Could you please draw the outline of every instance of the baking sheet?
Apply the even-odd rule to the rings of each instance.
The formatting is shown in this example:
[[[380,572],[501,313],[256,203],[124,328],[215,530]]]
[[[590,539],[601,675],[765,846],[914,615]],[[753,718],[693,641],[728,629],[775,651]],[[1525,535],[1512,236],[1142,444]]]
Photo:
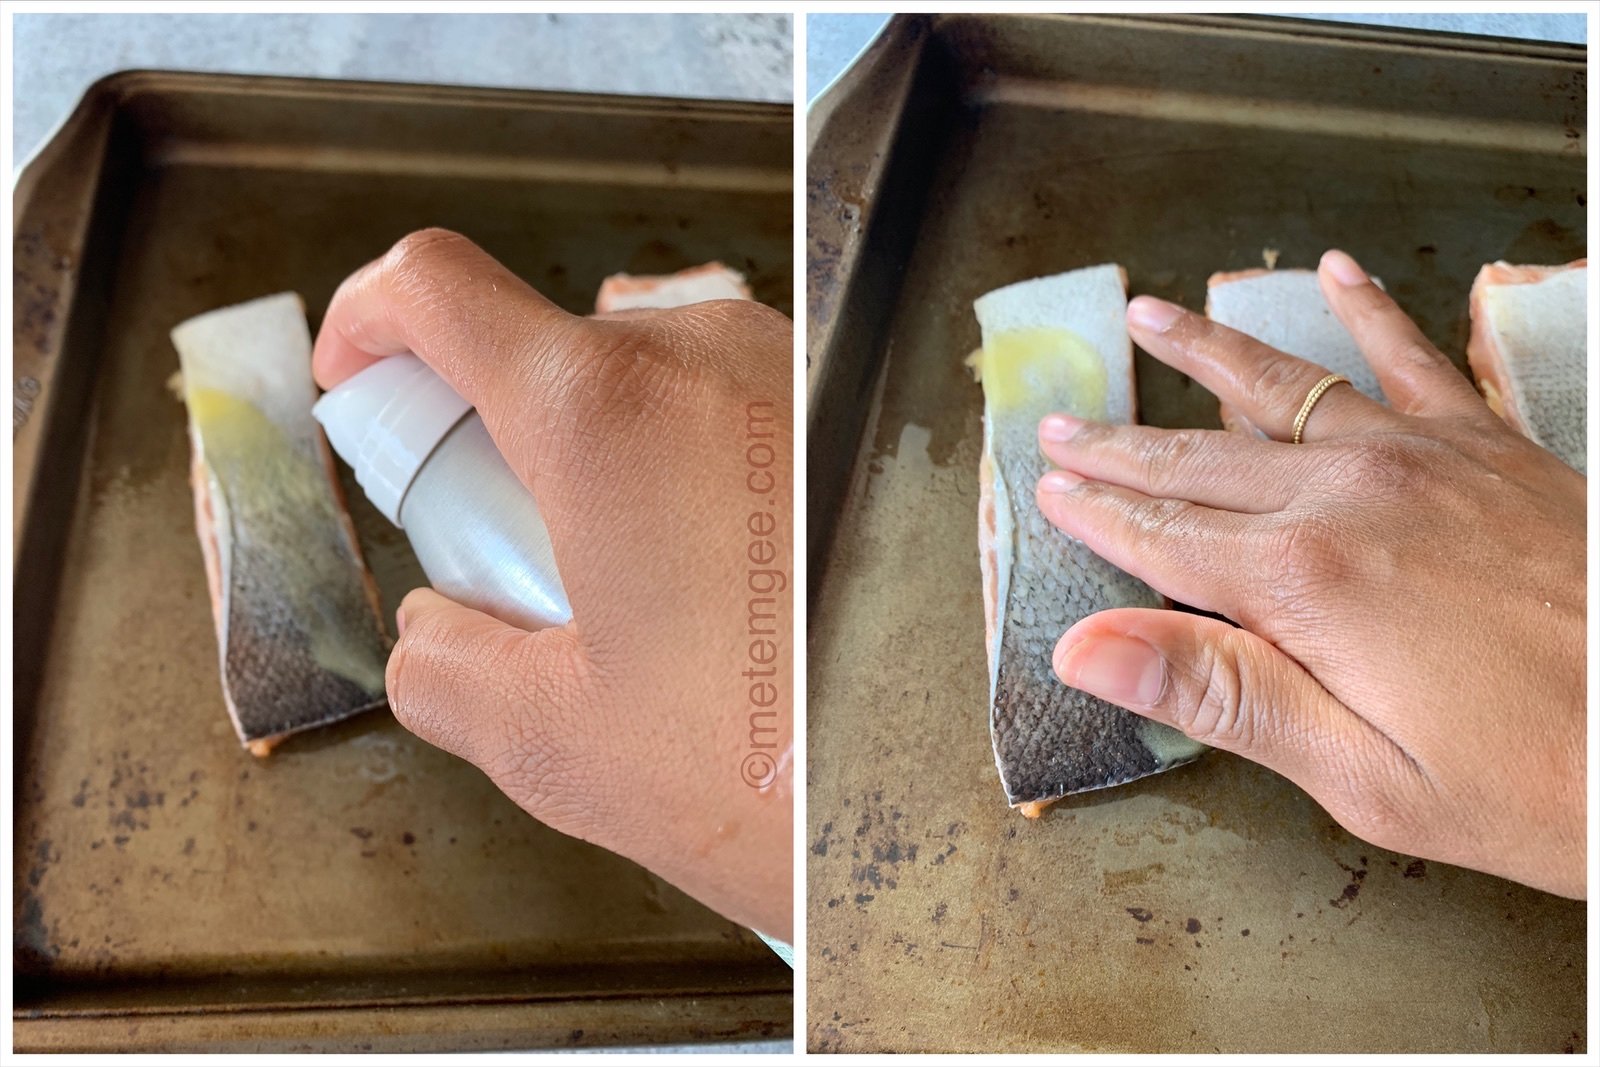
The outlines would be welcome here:
[[[412,738],[384,711],[293,738],[263,762],[240,750],[223,707],[207,591],[192,519],[184,409],[165,384],[178,365],[167,330],[194,313],[287,288],[304,293],[315,326],[339,280],[409,231],[431,224],[459,229],[566,308],[586,313],[605,273],[668,271],[716,258],[748,273],[757,297],[788,312],[792,287],[791,109],[777,106],[137,72],[103,80],[19,182],[15,201],[17,806],[14,867],[18,1049],[442,1050],[783,1037],[791,1031],[791,972],[751,933],[723,920],[634,864],[546,829],[520,811],[471,766]],[[387,614],[423,577],[403,539],[349,486],[360,537],[383,590]]]
[[[1066,799],[1035,823],[1006,808],[990,752],[976,525],[981,393],[960,361],[979,343],[972,298],[1012,281],[1112,260],[1127,266],[1131,288],[1201,308],[1208,274],[1260,266],[1269,247],[1282,267],[1312,267],[1325,247],[1346,247],[1379,276],[1435,342],[1463,366],[1469,283],[1483,261],[1564,262],[1585,253],[1585,61],[1580,48],[1243,18],[901,17],[813,113],[808,164],[809,470],[808,1047],[815,1051],[1585,1051],[1586,906],[1471,872],[1376,849],[1346,834],[1301,791],[1266,770],[1226,754],[1126,786]],[[1153,425],[1219,425],[1212,396],[1140,352],[1140,411]]]

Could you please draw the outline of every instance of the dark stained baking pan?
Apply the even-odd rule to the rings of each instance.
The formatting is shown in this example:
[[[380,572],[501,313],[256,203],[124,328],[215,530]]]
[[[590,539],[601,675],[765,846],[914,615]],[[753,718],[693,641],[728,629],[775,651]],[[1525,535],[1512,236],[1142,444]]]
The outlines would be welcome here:
[[[178,365],[167,331],[190,314],[292,288],[318,320],[339,280],[410,230],[435,225],[461,230],[566,308],[588,312],[601,277],[616,270],[666,271],[717,258],[749,274],[757,297],[789,312],[792,288],[792,109],[782,106],[141,72],[102,80],[20,180],[15,197],[15,652],[16,656],[15,1031],[18,1050],[448,1050],[752,1039],[791,1033],[791,973],[753,934],[723,920],[635,865],[540,826],[469,766],[412,738],[384,711],[293,739],[263,762],[240,750],[223,709],[209,605],[191,512],[184,410],[165,384]],[[358,528],[388,606],[423,579],[403,539],[353,491]]]
[[[1462,362],[1470,280],[1486,260],[1560,264],[1584,253],[1586,72],[1582,48],[1264,19],[948,15],[899,19],[810,114],[808,173],[809,395],[808,1045],[812,1050],[1425,1051],[1584,1051],[1586,1043],[1586,906],[1474,873],[1379,850],[1348,835],[1293,785],[1225,753],[1138,783],[1062,801],[1035,823],[1006,808],[990,753],[976,520],[981,397],[961,359],[980,342],[971,300],[1008,282],[1111,260],[1127,266],[1131,288],[1200,308],[1212,271],[1258,267],[1270,248],[1282,267],[1312,267],[1325,247],[1344,246],[1377,273],[1438,345]],[[1218,425],[1214,398],[1141,352],[1139,409],[1156,425]]]

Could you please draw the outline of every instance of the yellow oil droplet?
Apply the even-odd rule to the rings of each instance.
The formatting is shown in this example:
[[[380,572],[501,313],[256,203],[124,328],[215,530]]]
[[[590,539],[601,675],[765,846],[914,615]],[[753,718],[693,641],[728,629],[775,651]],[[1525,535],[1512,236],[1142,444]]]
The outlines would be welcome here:
[[[998,333],[990,339],[976,361],[988,408],[993,412],[1042,404],[1052,410],[1064,410],[1081,418],[1105,420],[1108,380],[1103,360],[1090,344],[1078,334],[1062,328],[1042,327]]]

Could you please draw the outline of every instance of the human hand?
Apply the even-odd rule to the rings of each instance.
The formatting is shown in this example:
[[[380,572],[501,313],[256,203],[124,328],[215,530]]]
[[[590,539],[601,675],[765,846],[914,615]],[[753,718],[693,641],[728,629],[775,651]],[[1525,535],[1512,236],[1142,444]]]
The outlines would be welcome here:
[[[1324,295],[1376,371],[1391,408],[1339,384],[1310,413],[1302,446],[1288,444],[1295,414],[1325,371],[1165,302],[1142,296],[1129,305],[1130,333],[1151,354],[1203,384],[1276,441],[1219,431],[1100,425],[1054,415],[1040,423],[1040,447],[1061,470],[1040,479],[1036,502],[1053,524],[1176,601],[1227,617],[1239,626],[1179,611],[1116,609],[1085,618],[1060,638],[1053,661],[1062,681],[1275,770],[1299,784],[1350,832],[1379,846],[1489,872],[1563,895],[1585,896],[1585,684],[1586,480],[1496,418],[1469,383],[1347,255],[1330,251],[1318,271]]]
[[[395,717],[418,736],[474,763],[527,812],[556,829],[626,855],[728,917],[785,941],[792,940],[792,399],[792,323],[753,301],[721,301],[612,319],[581,318],[561,311],[467,239],[440,229],[410,235],[343,283],[330,304],[313,352],[316,380],[328,389],[381,357],[412,351],[477,409],[498,448],[538,502],[574,616],[569,625],[533,633],[518,630],[425,589],[407,595],[398,612],[400,636],[387,666],[387,688]]]

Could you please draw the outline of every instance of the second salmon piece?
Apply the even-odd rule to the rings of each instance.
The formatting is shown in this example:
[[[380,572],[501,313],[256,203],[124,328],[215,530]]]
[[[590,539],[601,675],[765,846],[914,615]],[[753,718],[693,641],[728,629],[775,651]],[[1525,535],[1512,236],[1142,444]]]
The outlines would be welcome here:
[[[753,297],[743,275],[716,261],[666,275],[640,275],[616,274],[605,278],[596,296],[596,313],[604,313],[634,309],[670,309],[704,301],[726,299],[749,300]]]
[[[1484,265],[1470,290],[1471,329],[1467,359],[1487,402],[1507,423],[1582,473],[1586,473],[1587,427],[1587,263],[1582,259],[1564,266],[1516,266],[1502,262]]]
[[[1018,283],[987,294],[974,303],[984,346],[975,360],[984,391],[984,451],[980,466],[980,548],[990,687],[990,729],[996,762],[1009,804],[1036,818],[1050,802],[1070,794],[1124,783],[1195,759],[1205,748],[1180,733],[1062,684],[1052,670],[1052,651],[1058,639],[1077,621],[1109,607],[1164,607],[1164,597],[1049,524],[1035,504],[1035,483],[1050,467],[1037,446],[1037,424],[1052,411],[1112,422],[1134,422],[1136,398],[1131,343],[1125,326],[1125,280],[1120,267],[1104,265]]]
[[[1386,399],[1377,378],[1354,339],[1328,306],[1314,270],[1248,271],[1217,273],[1208,278],[1206,313],[1212,320],[1241,332],[1277,350],[1317,364],[1348,379],[1354,388],[1381,403]],[[1220,416],[1225,428],[1261,435],[1259,430],[1226,402],[1220,403]]]

